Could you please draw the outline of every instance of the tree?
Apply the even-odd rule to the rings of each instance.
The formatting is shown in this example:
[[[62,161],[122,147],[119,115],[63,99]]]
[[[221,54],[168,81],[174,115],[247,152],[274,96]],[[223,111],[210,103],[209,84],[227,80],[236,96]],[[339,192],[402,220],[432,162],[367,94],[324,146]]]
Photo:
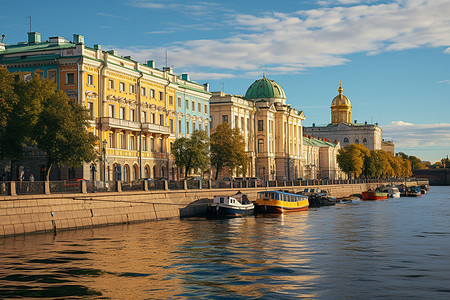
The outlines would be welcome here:
[[[14,81],[12,76],[5,67],[0,67],[0,158],[6,158],[6,148],[8,147],[8,143],[6,139],[7,131],[7,126],[10,119],[11,121],[11,114],[15,105],[17,105],[18,98],[15,92],[14,85]]]
[[[353,174],[355,177],[359,177],[363,172],[366,158],[370,156],[370,151],[361,144],[351,144],[339,149],[337,157],[337,161],[339,166],[342,171],[346,173],[349,177]]]
[[[199,169],[203,171],[207,170],[209,166],[209,140],[205,131],[199,130],[194,130],[190,138],[183,137],[176,140],[175,141],[171,150],[171,152],[175,158],[175,164],[180,168],[184,168],[185,174],[186,179],[188,174],[191,170],[197,170]]]
[[[42,105],[42,110],[38,117],[34,130],[34,136],[39,148],[47,153],[47,169],[46,180],[49,180],[49,176],[51,169],[54,164],[64,164],[73,167],[81,166],[83,162],[90,162],[96,159],[98,156],[94,148],[98,139],[86,129],[90,126],[88,112],[76,103],[69,103],[69,99],[63,91],[55,91],[54,89],[52,94],[43,100]]]
[[[374,150],[370,151],[370,155],[367,159],[368,162],[367,165],[370,165],[370,170],[365,171],[369,177],[382,178],[386,178],[391,177],[395,175],[395,171],[390,162],[389,157],[390,154],[385,151],[381,150]]]
[[[217,180],[219,172],[225,167],[227,167],[231,170],[237,170],[245,176],[246,174],[249,159],[245,151],[245,141],[238,128],[231,129],[227,123],[224,123],[216,127],[215,131],[211,136],[211,164],[216,168],[215,180]]]

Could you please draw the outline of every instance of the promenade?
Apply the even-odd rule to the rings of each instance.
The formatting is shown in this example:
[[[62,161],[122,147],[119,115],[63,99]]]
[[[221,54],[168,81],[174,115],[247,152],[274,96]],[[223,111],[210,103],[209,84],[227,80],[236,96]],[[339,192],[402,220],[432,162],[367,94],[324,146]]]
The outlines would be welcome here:
[[[173,182],[169,181],[160,181],[127,183],[115,182],[105,186],[99,182],[93,184],[85,181],[71,182],[3,182],[0,198],[0,237],[41,232],[56,232],[63,230],[101,226],[124,224],[200,215],[205,214],[207,206],[216,195],[234,195],[238,190],[246,194],[251,201],[256,200],[257,192],[280,189],[297,192],[307,188],[315,187],[327,190],[332,196],[341,197],[362,193],[370,188],[373,189],[381,185],[405,183],[404,180],[393,181],[385,180],[362,179],[360,180],[316,180],[294,181],[202,181],[198,180]],[[409,179],[406,183],[411,185],[427,184],[427,181],[413,180]]]

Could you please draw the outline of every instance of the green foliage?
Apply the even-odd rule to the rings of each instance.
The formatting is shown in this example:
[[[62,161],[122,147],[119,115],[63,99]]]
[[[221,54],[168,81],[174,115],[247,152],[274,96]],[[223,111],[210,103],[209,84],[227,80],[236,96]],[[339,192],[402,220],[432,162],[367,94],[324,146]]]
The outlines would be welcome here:
[[[43,108],[41,113],[34,128],[34,136],[40,148],[46,152],[48,161],[47,166],[47,181],[52,164],[64,164],[73,167],[79,166],[84,162],[89,162],[97,159],[97,154],[94,148],[96,144],[97,139],[92,133],[87,131],[89,117],[87,111],[77,104],[70,104],[67,96],[61,91],[56,91],[42,102]]]
[[[349,176],[354,175],[354,177],[358,177],[362,174],[364,170],[365,162],[366,158],[370,156],[370,151],[362,145],[358,144],[351,144],[343,148],[339,149],[337,157],[337,161],[341,170]]]
[[[249,159],[245,151],[245,141],[238,128],[231,129],[227,123],[225,123],[216,127],[215,131],[211,136],[211,163],[216,169],[215,179],[217,180],[218,174],[224,167],[228,167],[233,171],[235,170],[239,173],[246,175]]]
[[[15,83],[12,77],[6,69],[0,67],[0,154],[1,158],[16,160],[20,158],[24,146],[37,144],[38,148],[46,152],[48,160],[47,179],[52,164],[65,164],[69,166],[78,166],[85,162],[89,162],[96,159],[96,153],[94,149],[97,138],[86,129],[90,126],[88,122],[89,118],[87,111],[77,104],[70,104],[67,96],[61,91],[56,91],[56,84],[48,80],[42,80],[36,75],[28,82],[20,81]]]
[[[206,132],[201,130],[194,130],[190,138],[183,137],[176,140],[175,141],[171,150],[171,152],[175,158],[175,164],[180,168],[184,168],[185,172],[185,179],[191,170],[195,170],[195,171],[199,169],[203,171],[207,170],[209,166],[209,139]]]

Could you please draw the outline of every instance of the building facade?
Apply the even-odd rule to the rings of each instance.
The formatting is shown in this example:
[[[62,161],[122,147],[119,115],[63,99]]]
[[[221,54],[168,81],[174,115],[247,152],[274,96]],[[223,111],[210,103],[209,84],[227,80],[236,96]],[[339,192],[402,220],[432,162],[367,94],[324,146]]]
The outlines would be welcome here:
[[[305,118],[303,112],[295,109],[286,103],[286,96],[284,91],[278,83],[264,77],[255,81],[247,90],[245,96],[230,95],[222,92],[213,92],[210,102],[211,128],[213,133],[215,127],[223,123],[228,123],[231,128],[239,128],[246,142],[245,146],[246,152],[250,159],[247,176],[256,177],[266,180],[293,180],[300,177],[303,166],[303,158],[302,123]],[[229,174],[220,174],[226,176]]]
[[[332,100],[331,109],[331,123],[326,126],[319,126],[305,127],[303,132],[306,134],[315,137],[325,138],[335,143],[339,143],[343,147],[353,143],[363,144],[364,146],[370,150],[375,150],[382,149],[382,129],[376,124],[374,124],[351,122],[351,104],[348,98],[342,93],[343,91],[341,84],[338,89],[338,95]]]
[[[90,130],[99,138],[98,151],[101,155],[99,162],[84,165],[81,169],[63,174],[53,174],[51,179],[66,179],[75,177],[87,179],[132,181],[142,178],[175,178],[176,172],[173,167],[170,152],[170,145],[177,137],[179,132],[185,132],[184,128],[176,128],[185,124],[178,122],[180,109],[177,105],[178,98],[182,95],[191,102],[195,97],[196,105],[201,102],[201,116],[183,112],[196,120],[195,126],[207,129],[209,106],[207,100],[211,95],[206,85],[201,85],[181,76],[174,75],[171,68],[157,69],[154,61],[149,61],[145,64],[138,63],[131,56],[121,57],[113,50],[104,52],[99,44],[92,47],[85,46],[83,36],[74,34],[72,42],[60,37],[52,37],[47,41],[41,41],[40,33],[30,32],[28,36],[28,42],[15,45],[0,45],[0,64],[6,67],[15,76],[16,80],[29,80],[34,76],[54,81],[59,89],[65,92],[69,98],[87,108],[92,119]]]

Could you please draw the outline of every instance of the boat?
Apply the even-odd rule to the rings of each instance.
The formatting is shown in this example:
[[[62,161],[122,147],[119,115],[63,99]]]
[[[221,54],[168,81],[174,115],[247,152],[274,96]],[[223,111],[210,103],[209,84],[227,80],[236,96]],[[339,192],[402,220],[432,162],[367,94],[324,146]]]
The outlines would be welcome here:
[[[388,193],[384,192],[382,192],[379,190],[378,189],[373,191],[369,189],[368,191],[364,192],[362,192],[362,200],[382,200],[387,199]]]
[[[429,190],[429,186],[425,184],[420,186],[421,192],[421,194],[427,194]]]
[[[328,194],[326,190],[317,189],[311,188],[305,188],[304,191],[296,193],[301,195],[308,196],[309,206],[310,207],[330,206],[336,204],[336,198],[329,195]]]
[[[250,202],[245,194],[239,192],[232,196],[215,196],[212,203],[208,205],[207,211],[210,216],[219,217],[239,217],[248,215],[252,215],[254,212],[254,204]]]
[[[400,198],[400,192],[398,188],[394,186],[387,186],[386,187],[379,189],[381,190],[379,191],[386,192],[388,197],[391,198]]]
[[[256,202],[255,209],[257,213],[279,213],[299,211],[304,210],[308,210],[309,204],[308,197],[303,195],[280,191],[265,191],[257,193],[257,198]]]
[[[404,188],[403,189],[401,192],[401,196],[404,197],[420,197],[421,195],[421,188],[417,186],[413,186]]]

